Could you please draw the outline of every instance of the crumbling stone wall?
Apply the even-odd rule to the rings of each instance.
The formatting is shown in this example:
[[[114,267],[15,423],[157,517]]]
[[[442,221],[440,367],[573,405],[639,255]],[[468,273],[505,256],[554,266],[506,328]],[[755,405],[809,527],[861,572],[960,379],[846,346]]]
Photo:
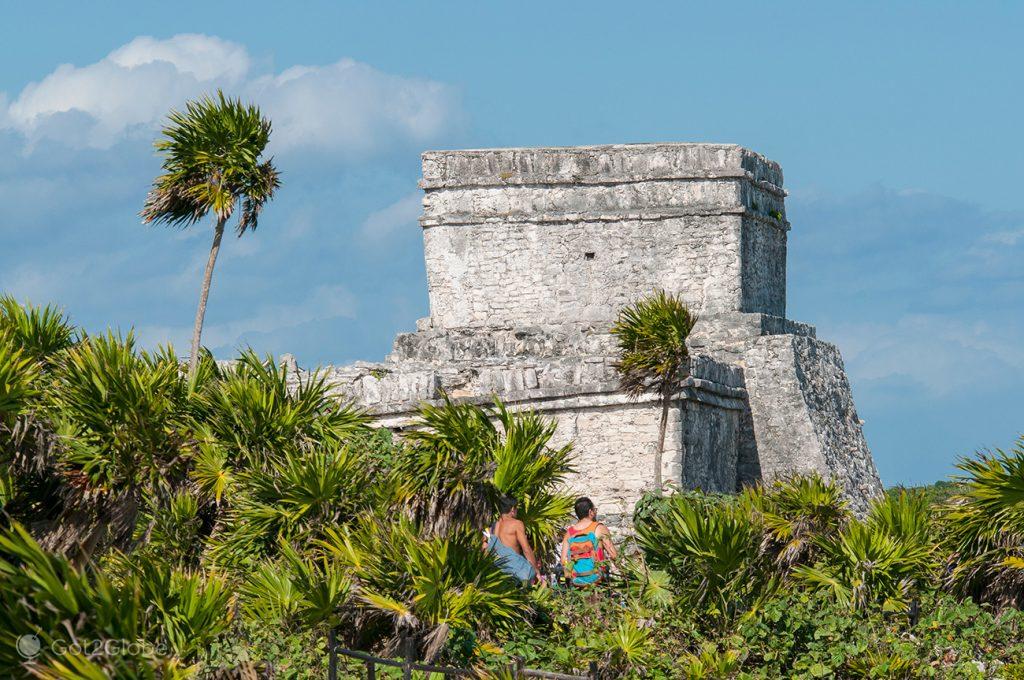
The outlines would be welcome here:
[[[866,500],[882,491],[854,404],[840,354],[835,346],[812,337],[797,335],[780,335],[759,337],[743,357],[744,373],[754,420],[754,428],[762,476],[771,479],[799,472],[817,472],[836,477],[845,489],[856,510],[866,510]]]

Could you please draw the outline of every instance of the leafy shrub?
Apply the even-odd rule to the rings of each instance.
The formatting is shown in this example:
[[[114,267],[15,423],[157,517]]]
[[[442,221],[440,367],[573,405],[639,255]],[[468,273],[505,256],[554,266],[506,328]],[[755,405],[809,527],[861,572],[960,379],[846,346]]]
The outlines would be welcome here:
[[[665,511],[637,524],[638,541],[652,567],[666,571],[685,605],[713,620],[723,621],[743,612],[765,593],[772,576],[763,566],[759,550],[761,529],[740,504],[729,501],[700,501],[689,495],[678,494],[670,498]]]
[[[796,565],[813,563],[819,541],[836,536],[849,520],[850,515],[838,485],[833,482],[827,482],[817,475],[779,479],[764,487],[756,487],[745,490],[743,498],[765,529],[760,548],[774,560],[780,571],[785,572]]]
[[[354,582],[359,618],[365,618],[364,625],[377,624],[379,632],[390,637],[384,641],[385,648],[393,650],[402,635],[412,635],[417,638],[426,658],[433,659],[441,652],[453,631],[482,631],[507,629],[527,616],[530,610],[526,590],[499,569],[492,555],[482,550],[479,533],[466,528],[458,529],[443,537],[422,535],[417,526],[408,520],[388,522],[368,514],[353,526],[327,532],[327,538],[318,543],[349,570]]]
[[[286,366],[277,364],[269,357],[262,359],[248,349],[229,368],[215,370],[215,378],[203,386],[199,399],[201,425],[228,453],[231,462],[260,470],[283,452],[330,446],[367,431],[368,418],[361,411],[341,402],[331,394],[324,375],[316,372],[306,377],[291,377]]]
[[[997,451],[961,461],[957,467],[965,473],[962,479],[963,490],[950,498],[946,505],[943,525],[945,543],[950,552],[947,583],[959,593],[1002,607],[1024,607],[1024,435],[1010,452]]]
[[[67,560],[46,553],[18,524],[0,534],[0,574],[4,580],[0,592],[0,619],[6,634],[0,637],[0,670],[9,677],[27,671],[41,678],[93,677],[186,677],[189,664],[197,659],[199,652],[230,624],[229,605],[231,594],[223,578],[206,578],[156,565],[141,565],[124,580],[115,584],[97,570],[74,568]],[[38,656],[28,659],[18,652],[17,641],[21,635],[35,635],[41,644]]]
[[[824,536],[817,541],[821,554],[820,560],[813,566],[800,565],[793,570],[794,576],[811,587],[826,592],[843,604],[855,610],[862,610],[878,604],[890,611],[903,611],[935,572],[934,547],[930,535],[928,509],[921,495],[903,493],[896,495],[887,495],[872,503],[868,516],[863,520],[853,520],[835,536]]]
[[[44,365],[53,361],[60,353],[73,345],[77,340],[76,330],[60,310],[52,306],[36,307],[28,304],[22,305],[9,295],[0,296],[0,335],[8,337],[29,359]]]

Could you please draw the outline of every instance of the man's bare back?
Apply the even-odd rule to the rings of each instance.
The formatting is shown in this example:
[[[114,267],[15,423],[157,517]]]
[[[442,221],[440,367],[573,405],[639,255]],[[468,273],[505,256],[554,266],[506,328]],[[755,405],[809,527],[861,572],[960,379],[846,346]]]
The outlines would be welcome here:
[[[526,534],[524,523],[515,517],[517,510],[517,503],[514,498],[503,496],[499,501],[500,516],[491,529],[490,535],[505,549],[510,551],[526,561],[532,569],[532,575],[529,579],[540,577],[540,568]],[[484,538],[484,549],[488,551],[490,539]],[[520,576],[525,581],[529,578]]]
[[[504,545],[521,555],[525,555],[521,544],[525,542],[525,526],[522,521],[513,518],[501,517],[496,523],[494,529],[495,534]]]

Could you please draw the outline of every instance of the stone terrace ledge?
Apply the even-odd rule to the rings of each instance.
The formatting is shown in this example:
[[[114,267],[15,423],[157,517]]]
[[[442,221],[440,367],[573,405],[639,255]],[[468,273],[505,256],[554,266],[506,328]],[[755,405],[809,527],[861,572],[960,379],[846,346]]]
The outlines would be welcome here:
[[[543,388],[504,393],[501,397],[504,404],[514,411],[525,410],[547,413],[570,410],[605,408],[634,404],[646,404],[656,406],[661,402],[658,394],[644,394],[637,398],[628,397],[619,391],[616,384],[603,384],[578,385],[571,388]],[[687,378],[684,382],[681,390],[673,396],[673,402],[686,401],[706,404],[718,408],[733,411],[742,411],[745,407],[746,392],[743,388],[731,387],[699,379]],[[440,405],[442,400],[436,398],[375,407],[368,409],[375,417],[376,425],[399,430],[405,429],[415,422],[419,407],[425,404]],[[496,394],[461,397],[459,401],[487,406],[493,404]]]
[[[535,358],[524,362],[499,363],[489,366],[457,362],[445,368],[429,362],[374,363],[362,362],[342,367],[326,367],[323,372],[335,396],[367,411],[378,418],[378,425],[401,427],[410,423],[421,405],[440,403],[444,392],[463,401],[482,404],[492,403],[496,395],[513,408],[526,408],[546,411],[586,405],[596,406],[657,401],[657,395],[645,395],[635,400],[619,391],[618,379],[606,358],[590,357],[588,370],[571,372],[571,377],[558,370],[572,364]],[[704,355],[694,355],[690,363],[690,375],[686,377],[676,398],[705,403],[732,410],[743,410],[746,397],[741,371]],[[310,377],[311,372],[291,364],[290,381],[293,387]]]

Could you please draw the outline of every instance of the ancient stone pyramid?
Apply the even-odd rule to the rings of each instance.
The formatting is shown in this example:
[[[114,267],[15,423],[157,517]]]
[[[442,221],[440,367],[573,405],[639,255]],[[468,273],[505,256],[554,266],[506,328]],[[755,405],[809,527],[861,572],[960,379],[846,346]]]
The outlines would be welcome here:
[[[580,472],[571,484],[594,499],[607,520],[627,522],[637,498],[651,485],[660,411],[655,396],[634,401],[619,391],[609,327],[622,307],[659,288],[681,295],[701,318],[689,342],[694,356],[685,385],[673,403],[662,477],[680,487],[729,492],[755,480],[815,471],[839,481],[855,508],[862,509],[881,485],[857,415],[838,349],[816,337],[813,326],[786,320],[786,258],[788,233],[781,166],[737,145],[685,143],[580,147],[435,151],[422,154],[423,229],[430,312],[413,333],[399,335],[389,358],[381,364],[361,363],[328,369],[337,392],[374,411],[381,425],[399,429],[408,425],[419,402],[439,399],[442,390],[453,397],[488,401],[496,394],[513,407],[537,409],[558,419],[558,439],[575,441]]]

